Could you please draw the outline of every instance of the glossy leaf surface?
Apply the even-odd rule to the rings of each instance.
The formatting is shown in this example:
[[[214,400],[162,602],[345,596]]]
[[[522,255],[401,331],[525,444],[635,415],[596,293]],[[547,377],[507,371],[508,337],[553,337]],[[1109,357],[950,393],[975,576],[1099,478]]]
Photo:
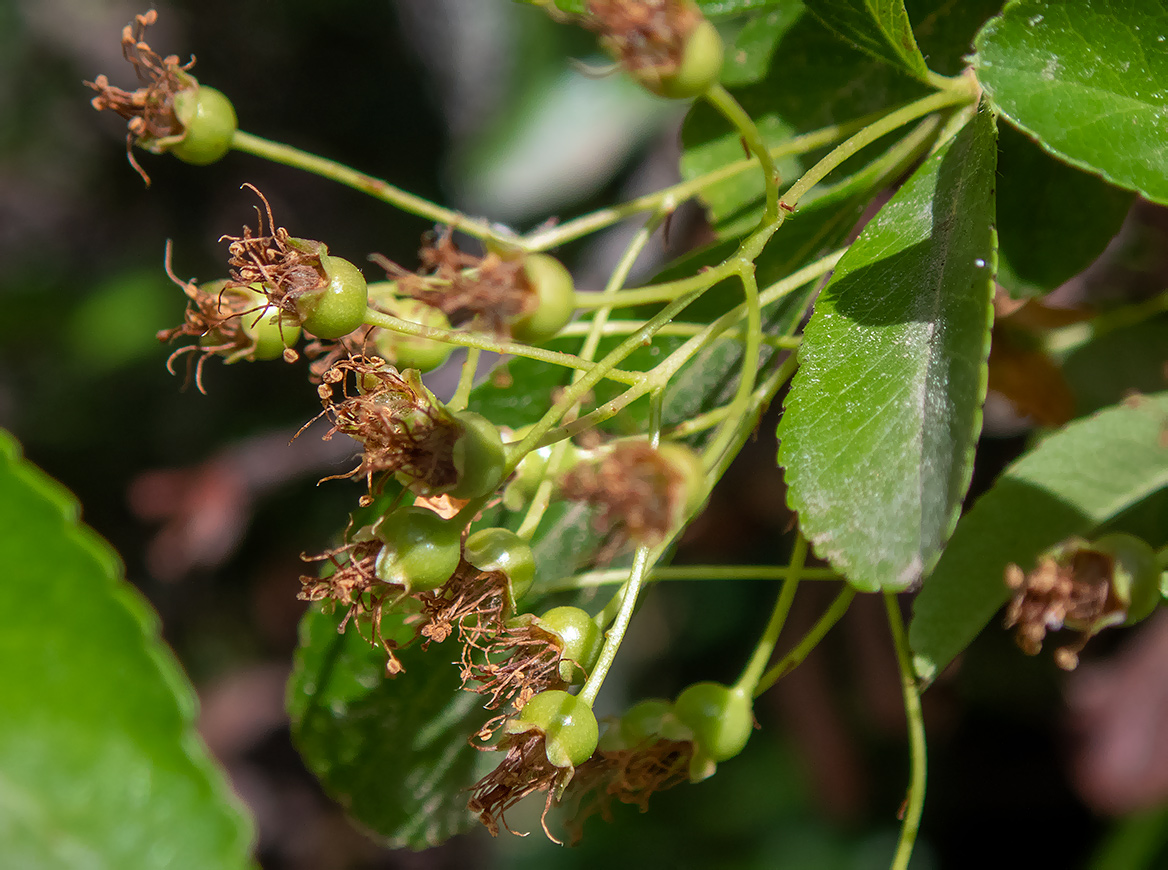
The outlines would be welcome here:
[[[398,654],[406,671],[390,679],[384,675],[386,656],[380,646],[374,647],[351,624],[343,635],[336,632],[342,614],[325,614],[315,605],[301,621],[301,640],[289,686],[289,709],[293,722],[294,739],[304,759],[329,792],[346,807],[353,817],[395,847],[428,848],[476,824],[467,808],[467,788],[475,781],[481,752],[466,742],[487,717],[479,695],[461,691],[453,639],[424,651],[417,644]],[[400,626],[400,618],[387,616],[382,623],[387,636],[405,639],[413,632]]]
[[[969,480],[985,388],[992,290],[995,133],[992,115],[982,112],[934,156],[928,159],[864,229],[821,294],[799,352],[800,364],[779,426],[780,464],[786,468],[789,501],[814,547],[862,591],[905,589],[918,582],[935,562],[954,525]]]
[[[1006,566],[1014,562],[1028,571],[1042,552],[1073,535],[1087,535],[1168,487],[1168,450],[1165,446],[1165,426],[1168,421],[1168,392],[1132,400],[1071,424],[1044,440],[1032,451],[1008,468],[962,519],[940,562],[916,599],[909,637],[918,676],[929,681],[968,645],[1010,596],[1003,579]]]
[[[923,80],[927,78],[928,68],[916,42],[903,0],[807,0],[807,6],[825,24],[848,42],[880,60]]]
[[[15,440],[0,430],[0,584],[5,604],[0,609],[0,659],[6,663],[0,686],[0,853],[3,866],[28,870],[39,868],[240,868],[250,866],[251,823],[194,730],[197,698],[169,649],[159,639],[157,618],[141,596],[122,579],[122,565],[108,544],[78,521],[78,508],[71,494],[21,458]]]
[[[1136,191],[1157,202],[1168,203],[1168,17],[1165,3],[1130,0],[1018,0],[989,22],[976,39],[975,69],[987,95],[1004,116],[1033,136],[1051,153],[1120,187]]]

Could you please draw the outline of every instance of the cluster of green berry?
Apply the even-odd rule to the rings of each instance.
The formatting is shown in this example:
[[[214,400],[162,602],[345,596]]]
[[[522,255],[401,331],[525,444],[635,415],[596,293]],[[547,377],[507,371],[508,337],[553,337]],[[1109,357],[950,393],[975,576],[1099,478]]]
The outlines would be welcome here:
[[[706,492],[706,468],[691,447],[644,437],[539,447],[522,432],[505,433],[480,414],[440,402],[420,377],[448,360],[455,331],[476,331],[506,342],[541,345],[561,332],[573,316],[577,298],[570,273],[556,258],[491,240],[482,256],[461,251],[448,230],[427,236],[416,272],[374,254],[388,280],[368,284],[360,269],[318,241],[293,236],[276,223],[265,198],[257,226],[229,238],[228,278],[199,284],[181,280],[166,266],[189,300],[184,322],[159,334],[160,340],[194,339],[170,358],[191,352],[200,391],[204,361],[213,356],[225,361],[298,360],[301,339],[332,435],[347,434],[363,446],[358,466],[343,476],[363,479],[366,522],[348,531],[344,545],[314,558],[327,564],[319,576],[303,576],[300,598],[345,608],[342,630],[352,622],[385,650],[389,677],[404,670],[395,652],[404,644],[382,632],[382,618],[392,614],[414,630],[407,643],[436,644],[456,635],[461,645],[462,687],[485,696],[484,708],[498,712],[470,739],[482,748],[507,750],[503,762],[474,787],[469,806],[495,834],[505,810],[527,794],[546,790],[549,807],[573,784],[573,794],[643,804],[653,792],[682,781],[702,779],[744,747],[754,724],[749,690],[704,681],[684,689],[675,701],[646,700],[607,725],[603,739],[591,705],[596,691],[577,693],[606,651],[605,628],[614,615],[560,605],[537,615],[524,609],[536,576],[536,559],[527,538],[501,526],[476,527],[485,509],[499,502],[515,512],[550,482],[556,498],[589,503],[611,546],[601,556],[669,540],[700,508]],[[128,120],[128,144],[202,165],[223,157],[237,137],[235,111],[223,93],[200,84],[177,58],[157,55],[142,38],[157,16],[152,10],[123,31],[123,52],[147,84],[133,93],[113,87],[103,75],[93,82],[95,108],[115,111]],[[722,63],[722,39],[691,0],[594,0],[581,22],[600,34],[601,43],[644,87],[661,96],[688,99],[716,84]],[[130,152],[130,162],[149,180]]]

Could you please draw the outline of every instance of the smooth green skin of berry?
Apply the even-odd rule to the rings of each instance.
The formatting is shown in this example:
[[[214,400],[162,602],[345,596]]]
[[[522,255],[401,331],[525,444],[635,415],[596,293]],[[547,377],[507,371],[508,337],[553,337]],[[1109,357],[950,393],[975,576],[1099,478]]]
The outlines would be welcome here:
[[[488,528],[473,532],[466,541],[464,556],[467,562],[484,572],[500,571],[506,575],[509,582],[512,610],[516,601],[530,589],[535,577],[535,562],[532,549],[526,541],[510,530],[499,528]]]
[[[372,345],[377,354],[400,369],[411,368],[426,372],[438,367],[448,359],[453,350],[453,346],[444,342],[402,334],[389,329],[377,329]],[[424,326],[450,330],[451,326],[445,313],[416,299],[391,297],[377,299],[378,306],[394,317]]]
[[[536,622],[541,628],[554,634],[561,639],[561,659],[559,668],[561,679],[570,684],[583,682],[599,657],[604,639],[603,633],[587,611],[571,606],[559,606],[551,609],[539,617]]]
[[[1114,533],[1102,537],[1090,544],[1090,549],[1110,556],[1113,561],[1113,589],[1117,597],[1127,605],[1127,616],[1122,625],[1131,625],[1144,619],[1156,609],[1161,597],[1159,588],[1161,573],[1154,550],[1145,541],[1127,533]]]
[[[694,754],[690,769],[691,780],[703,779],[712,774],[714,765],[737,755],[745,747],[753,730],[752,700],[748,691],[714,682],[700,682],[687,687],[676,699],[674,706],[676,718],[693,732]]]
[[[582,699],[560,690],[548,690],[535,695],[505,727],[508,734],[518,734],[537,729],[545,736],[545,750],[548,761],[557,768],[568,769],[578,766],[592,756],[597,746],[599,733],[598,724],[592,710]]]
[[[223,93],[214,88],[200,85],[178,92],[174,97],[173,104],[175,115],[184,128],[184,133],[179,140],[167,146],[166,150],[185,162],[196,165],[205,165],[218,161],[230,150],[233,137],[237,128],[237,117],[232,103]]]
[[[521,316],[511,323],[511,335],[517,341],[530,344],[540,344],[555,336],[570,320],[575,309],[575,291],[572,276],[558,260],[546,254],[531,254],[525,258],[523,266],[528,283],[536,295],[537,303],[532,311]]]
[[[635,75],[644,87],[659,96],[674,99],[688,99],[702,95],[719,80],[724,58],[724,43],[717,29],[710,21],[703,19],[687,38],[681,62],[675,71],[662,75],[651,68],[639,72]]]
[[[368,302],[368,292],[366,280],[360,270],[353,264],[342,258],[320,253],[319,259],[327,280],[324,287],[297,298],[295,304],[305,330],[313,335],[326,340],[338,339],[354,331],[363,324]]]
[[[458,482],[448,492],[451,496],[461,499],[472,499],[491,493],[501,482],[506,462],[505,451],[499,429],[483,416],[474,412],[465,411],[454,414],[455,419],[463,428],[463,433],[456,441],[453,448],[453,462],[458,475]]]
[[[677,720],[672,701],[660,698],[643,699],[626,711],[601,739],[600,747],[611,751],[632,750],[659,740],[680,741],[693,741],[692,731]]]
[[[379,580],[402,586],[408,593],[431,591],[443,585],[454,573],[459,563],[461,554],[461,526],[425,508],[417,506],[400,507],[384,517],[374,527],[374,535],[385,543],[376,560],[375,573]]]
[[[681,506],[682,516],[676,518],[678,522],[696,513],[704,501],[704,489],[705,471],[699,454],[688,446],[677,442],[661,442],[657,448],[658,452],[683,478],[684,501]]]

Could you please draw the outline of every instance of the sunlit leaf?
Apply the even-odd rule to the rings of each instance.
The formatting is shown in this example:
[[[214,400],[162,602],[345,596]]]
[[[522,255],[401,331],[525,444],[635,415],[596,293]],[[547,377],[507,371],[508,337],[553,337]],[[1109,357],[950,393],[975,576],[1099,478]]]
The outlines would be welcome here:
[[[1141,3],[1128,0],[1017,0],[987,24],[977,38],[975,64],[978,77],[992,103],[1013,123],[1036,138],[1051,153],[1118,186],[1135,191],[1157,202],[1168,203],[1168,34],[1168,6],[1160,2]]]
[[[789,502],[817,551],[861,590],[906,589],[918,581],[936,561],[954,525],[969,480],[985,389],[992,289],[995,134],[992,114],[980,113],[943,149],[927,160],[869,224],[845,256],[818,301],[800,349],[800,364],[779,426],[780,462],[786,469]]]

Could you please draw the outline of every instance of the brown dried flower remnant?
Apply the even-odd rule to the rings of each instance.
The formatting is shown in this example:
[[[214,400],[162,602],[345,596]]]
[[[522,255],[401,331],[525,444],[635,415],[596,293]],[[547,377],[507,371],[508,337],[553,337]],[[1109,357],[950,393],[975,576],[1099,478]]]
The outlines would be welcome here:
[[[1055,663],[1064,670],[1072,670],[1078,665],[1078,654],[1093,635],[1104,627],[1124,622],[1127,606],[1115,596],[1112,583],[1113,561],[1108,555],[1089,548],[1081,541],[1067,544],[1041,557],[1033,570],[1026,574],[1017,564],[1007,565],[1004,582],[1015,593],[1006,612],[1005,628],[1016,627],[1015,638],[1019,647],[1028,655],[1038,655],[1047,632],[1068,628],[1081,632],[1079,640],[1055,651]]]
[[[497,836],[501,826],[510,832],[515,833],[507,824],[504,816],[506,811],[529,795],[543,791],[547,793],[541,824],[547,837],[555,843],[561,842],[552,835],[547,826],[546,818],[558,795],[572,778],[573,768],[558,768],[548,760],[544,736],[541,732],[532,730],[509,735],[503,740],[507,753],[503,761],[492,771],[475,784],[468,805],[469,810],[476,815],[493,836]]]
[[[663,452],[644,441],[617,442],[598,462],[580,462],[565,475],[561,483],[561,491],[565,499],[589,502],[598,507],[597,529],[615,531],[618,537],[637,545],[652,544],[662,539],[680,520],[689,499],[687,473]]]
[[[263,202],[264,210],[256,209],[257,229],[244,226],[242,236],[225,236],[220,240],[229,242],[229,268],[233,286],[247,287],[260,286],[274,305],[298,317],[297,299],[320,290],[329,282],[320,258],[329,249],[320,242],[292,237],[285,227],[276,227],[270,205],[262,193],[251,184],[246,184]]]
[[[509,334],[509,323],[538,305],[538,298],[528,282],[521,257],[509,258],[490,250],[482,257],[462,252],[453,241],[451,227],[428,235],[419,253],[421,266],[416,274],[377,254],[370,257],[385,269],[389,278],[397,283],[398,291],[442,311],[454,327],[476,320],[486,330],[505,337]]]
[[[175,54],[163,58],[144,41],[145,29],[157,22],[157,10],[135,15],[135,24],[124,27],[121,39],[123,55],[133,66],[139,79],[146,84],[133,92],[112,86],[105,75],[98,75],[94,82],[83,83],[98,93],[90,102],[97,111],[113,111],[127,120],[127,159],[149,186],[150,178],[132,155],[132,148],[135,144],[159,154],[167,145],[181,138],[185,130],[175,113],[174,98],[179,93],[197,86],[198,82],[188,72],[195,62],[193,57],[183,65]]]
[[[350,621],[358,622],[367,616],[370,627],[370,644],[380,644],[387,654],[386,675],[392,676],[405,670],[394,653],[400,646],[396,640],[385,637],[382,631],[382,619],[386,609],[392,610],[405,599],[401,587],[381,581],[375,574],[376,558],[382,547],[380,540],[365,538],[313,557],[303,556],[306,561],[330,561],[333,567],[332,573],[325,577],[301,576],[302,589],[297,596],[299,600],[337,602],[349,608],[337,630],[343,634]]]
[[[363,442],[364,450],[359,467],[341,477],[364,476],[371,494],[378,490],[373,477],[383,474],[397,474],[410,483],[422,483],[436,491],[453,484],[459,478],[453,456],[455,443],[463,431],[455,419],[424,385],[415,370],[398,371],[377,357],[354,357],[337,361],[323,374],[318,393],[333,427],[324,437],[326,441],[339,432]],[[355,391],[350,393],[350,380],[355,381]],[[333,389],[338,384],[341,388],[339,397]]]
[[[606,821],[612,822],[612,807],[614,802],[637,805],[641,812],[646,812],[652,795],[688,781],[690,763],[693,753],[693,743],[689,741],[661,739],[646,742],[642,745],[630,748],[611,749],[601,748],[589,759],[578,767],[564,800],[576,805],[569,827],[574,844],[580,840],[586,819],[598,814]]]
[[[586,25],[599,33],[606,48],[632,74],[650,70],[654,76],[660,77],[676,71],[681,64],[687,38],[704,19],[700,11],[690,0],[590,0]]]

